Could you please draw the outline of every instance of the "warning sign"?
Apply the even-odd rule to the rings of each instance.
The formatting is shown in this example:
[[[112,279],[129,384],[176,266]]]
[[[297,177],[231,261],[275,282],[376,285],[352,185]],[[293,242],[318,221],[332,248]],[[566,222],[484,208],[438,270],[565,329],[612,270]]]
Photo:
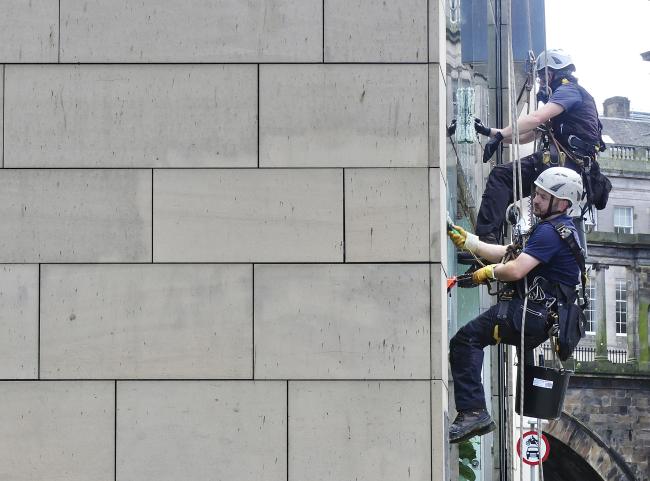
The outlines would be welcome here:
[[[545,462],[549,456],[550,450],[550,446],[548,440],[544,434],[542,434],[541,442],[540,442],[537,431],[527,431],[517,442],[517,452],[519,456],[523,458],[523,462],[529,465],[537,465],[541,462]]]

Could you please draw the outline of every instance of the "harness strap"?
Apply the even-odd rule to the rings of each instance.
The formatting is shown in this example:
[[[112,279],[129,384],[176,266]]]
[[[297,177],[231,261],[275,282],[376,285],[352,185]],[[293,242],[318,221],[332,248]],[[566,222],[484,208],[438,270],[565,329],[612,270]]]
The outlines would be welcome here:
[[[583,311],[588,307],[589,298],[586,295],[586,289],[587,277],[585,257],[582,249],[576,241],[572,231],[564,224],[559,223],[554,225],[555,230],[563,241],[568,245],[581,271],[581,280],[582,302],[578,304]]]

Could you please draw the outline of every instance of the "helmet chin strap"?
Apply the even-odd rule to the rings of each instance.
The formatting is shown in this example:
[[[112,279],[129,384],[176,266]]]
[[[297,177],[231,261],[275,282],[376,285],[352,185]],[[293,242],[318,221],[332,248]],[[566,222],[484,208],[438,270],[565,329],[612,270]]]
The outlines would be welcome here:
[[[564,211],[552,210],[553,206],[553,201],[555,200],[555,196],[551,195],[546,213],[544,215],[538,216],[543,220],[544,220],[556,214],[561,214],[565,212],[566,210]]]

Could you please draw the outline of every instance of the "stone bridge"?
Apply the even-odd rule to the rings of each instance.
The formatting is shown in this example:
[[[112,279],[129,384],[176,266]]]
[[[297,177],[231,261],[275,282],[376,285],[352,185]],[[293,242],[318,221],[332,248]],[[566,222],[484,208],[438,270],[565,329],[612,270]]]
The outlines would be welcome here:
[[[631,480],[646,481],[650,479],[650,406],[650,376],[589,374],[577,373],[572,376],[565,400],[564,411],[560,419],[550,423],[545,430],[551,446],[551,455],[544,465],[544,476],[545,480],[570,481],[626,481]]]

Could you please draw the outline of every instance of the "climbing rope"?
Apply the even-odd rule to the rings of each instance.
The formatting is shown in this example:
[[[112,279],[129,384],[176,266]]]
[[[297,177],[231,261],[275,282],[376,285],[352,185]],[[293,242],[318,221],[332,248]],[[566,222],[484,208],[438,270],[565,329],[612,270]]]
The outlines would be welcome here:
[[[512,41],[512,21],[507,30],[507,48],[508,76],[510,107],[512,133],[511,142],[511,157],[513,164],[513,199],[519,202],[519,212],[523,214],[523,183],[520,150],[520,135],[518,123],[518,112],[517,99],[513,96],[516,91],[514,67],[514,55]],[[525,352],[525,334],[528,298],[528,278],[524,276],[524,294],[520,336],[520,347],[518,355],[519,375],[519,420],[519,442],[523,447],[524,390]],[[532,50],[532,42],[530,20],[530,9],[528,5],[529,51]],[[520,456],[519,471],[521,481],[523,481],[523,456]],[[525,246],[526,237],[522,241],[522,250]],[[512,6],[510,2],[510,18],[512,19]],[[515,232],[514,224],[510,232]]]

